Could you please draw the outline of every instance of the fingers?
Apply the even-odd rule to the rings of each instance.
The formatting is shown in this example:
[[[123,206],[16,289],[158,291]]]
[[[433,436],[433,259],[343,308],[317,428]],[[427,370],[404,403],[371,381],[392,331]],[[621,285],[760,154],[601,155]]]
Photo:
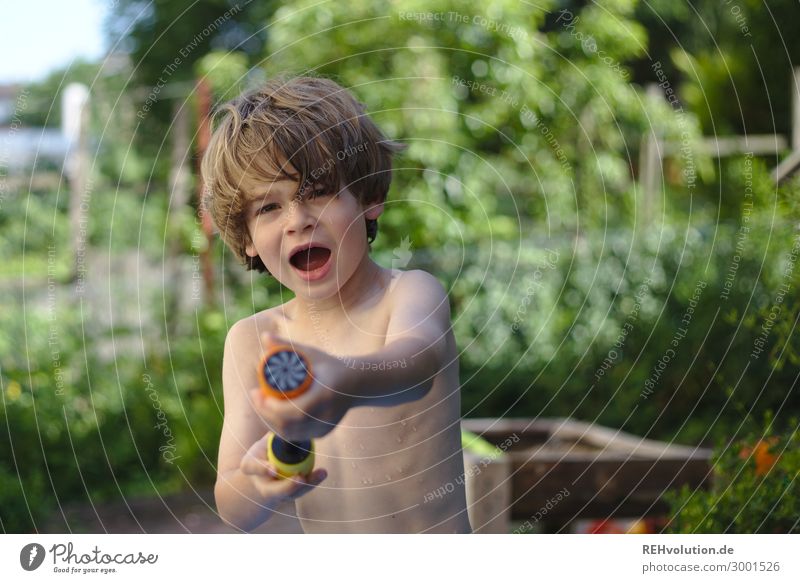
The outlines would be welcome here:
[[[260,476],[253,478],[256,488],[264,497],[274,501],[281,500],[294,500],[306,494],[322,483],[327,476],[327,471],[323,469],[316,469],[308,476],[299,475],[285,478]]]
[[[310,415],[294,401],[282,401],[265,397],[260,389],[251,389],[250,396],[254,409],[264,422],[269,430],[288,440],[300,440],[323,436],[330,430],[322,420]]]
[[[313,360],[314,356],[319,352],[312,347],[302,343],[287,339],[281,336],[279,328],[274,321],[268,321],[262,328],[259,334],[259,338],[263,352],[267,352],[271,348],[277,346],[288,346],[293,350],[304,354]]]
[[[292,344],[279,336],[279,330],[276,322],[269,320],[264,327],[259,335],[259,338],[262,346],[265,350],[273,346],[277,345]]]
[[[249,394],[255,410],[272,432],[287,438],[286,432],[287,428],[294,424],[299,413],[293,405],[289,409],[284,408],[280,411],[275,410],[281,405],[285,405],[285,403],[279,403],[272,399],[266,398],[260,389],[252,389]]]
[[[281,477],[274,466],[266,459],[266,446],[270,434],[268,434],[254,444],[243,457],[240,466],[241,472],[250,477],[259,493],[267,499],[275,500],[286,499],[295,499],[309,492],[327,478],[327,471],[322,468],[317,468],[307,475],[300,475],[289,477]]]
[[[248,456],[243,459],[240,466],[243,473],[250,476],[274,479],[278,479],[277,471],[272,466],[266,459],[259,459],[253,456]]]
[[[260,333],[260,340],[262,345],[265,349],[269,348],[274,345],[283,343],[277,341],[277,334],[273,331],[265,331]]]
[[[296,499],[306,494],[322,483],[327,478],[327,470],[320,468],[315,470],[309,476],[302,476],[300,475],[284,479],[280,485],[282,490],[281,495],[291,499]]]
[[[252,446],[243,457],[240,466],[243,473],[252,476],[258,476],[266,478],[277,479],[278,475],[276,470],[267,460],[266,455],[267,441],[269,433]]]

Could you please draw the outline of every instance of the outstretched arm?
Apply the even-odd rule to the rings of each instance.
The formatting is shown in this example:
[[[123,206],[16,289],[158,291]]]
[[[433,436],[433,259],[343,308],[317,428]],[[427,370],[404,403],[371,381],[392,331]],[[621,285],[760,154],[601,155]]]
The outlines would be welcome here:
[[[449,304],[445,290],[435,277],[423,271],[409,271],[400,277],[392,294],[391,314],[384,348],[367,356],[357,357],[347,363],[350,371],[342,389],[351,396],[352,406],[392,406],[420,399],[429,391],[437,374],[445,365],[447,339],[451,324]]]
[[[289,342],[271,334],[266,343],[289,344],[309,358],[314,379],[310,389],[290,401],[264,398],[257,389],[250,392],[254,408],[271,429],[286,439],[293,440],[324,436],[336,426],[350,408],[358,406],[392,406],[420,399],[428,393],[436,376],[445,365],[450,327],[450,311],[446,292],[436,278],[423,271],[410,271],[401,275],[391,293],[391,311],[384,348],[367,355],[341,359],[313,347]]]

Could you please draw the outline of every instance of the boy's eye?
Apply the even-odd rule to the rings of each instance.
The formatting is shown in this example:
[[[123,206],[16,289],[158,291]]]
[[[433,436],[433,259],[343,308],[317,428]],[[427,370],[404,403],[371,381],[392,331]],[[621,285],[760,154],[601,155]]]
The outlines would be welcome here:
[[[331,195],[333,193],[323,188],[319,188],[311,191],[309,195],[309,198],[314,199],[323,196]]]
[[[269,212],[277,208],[277,204],[267,204],[259,209],[256,213],[258,215],[264,214]]]

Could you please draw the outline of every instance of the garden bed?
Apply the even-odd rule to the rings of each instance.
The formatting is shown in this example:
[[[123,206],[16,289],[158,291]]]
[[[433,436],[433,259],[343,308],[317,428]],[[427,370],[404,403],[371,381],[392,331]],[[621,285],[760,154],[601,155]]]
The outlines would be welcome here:
[[[633,517],[659,516],[667,513],[667,506],[661,499],[665,491],[686,484],[704,489],[709,483],[711,450],[671,444],[642,438],[606,427],[570,419],[554,418],[547,419],[464,419],[461,426],[502,449],[511,460],[512,519],[529,520],[533,517],[555,524],[563,524],[582,518]]]

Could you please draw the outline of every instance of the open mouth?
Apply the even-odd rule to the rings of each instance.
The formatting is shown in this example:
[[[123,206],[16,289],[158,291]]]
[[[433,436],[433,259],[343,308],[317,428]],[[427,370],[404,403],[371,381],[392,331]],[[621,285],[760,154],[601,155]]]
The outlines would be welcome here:
[[[289,261],[293,267],[302,272],[310,273],[321,269],[328,263],[331,257],[331,250],[321,245],[312,244],[311,246],[299,250],[292,254]]]

